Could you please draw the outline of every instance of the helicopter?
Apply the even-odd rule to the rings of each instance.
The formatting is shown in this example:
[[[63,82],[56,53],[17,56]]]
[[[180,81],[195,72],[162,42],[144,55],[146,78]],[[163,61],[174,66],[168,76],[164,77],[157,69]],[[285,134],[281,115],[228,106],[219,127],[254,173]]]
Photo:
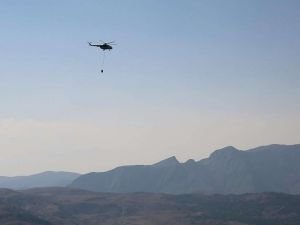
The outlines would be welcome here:
[[[93,44],[90,42],[88,42],[89,46],[98,47],[104,51],[103,54],[102,63],[101,68],[102,66],[101,73],[103,73],[103,69],[105,56],[105,50],[110,50],[108,51],[112,50],[112,46],[110,46],[115,44],[114,41],[108,42],[106,42],[100,41],[104,44]]]
[[[101,49],[105,51],[106,50],[110,50],[108,51],[112,50],[112,46],[110,46],[115,44],[114,41],[108,42],[103,42],[102,40],[103,44],[92,44],[91,42],[87,42],[89,43],[89,46],[99,47]]]

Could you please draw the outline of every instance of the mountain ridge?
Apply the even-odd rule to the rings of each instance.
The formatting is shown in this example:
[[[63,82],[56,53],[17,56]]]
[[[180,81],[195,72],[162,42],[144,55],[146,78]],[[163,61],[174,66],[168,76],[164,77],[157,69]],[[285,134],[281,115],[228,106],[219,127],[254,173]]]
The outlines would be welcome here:
[[[80,176],[71,183],[70,187],[83,189],[92,191],[124,193],[125,192],[157,192],[174,194],[195,193],[203,193],[212,194],[216,193],[223,194],[240,194],[252,192],[280,192],[292,194],[300,194],[300,165],[297,160],[300,159],[300,145],[268,145],[246,150],[240,150],[230,146],[214,151],[208,158],[197,161],[193,160],[189,160],[183,163],[179,163],[175,156],[171,157],[151,165],[127,166],[118,167],[112,170],[105,172],[96,172],[90,173]]]
[[[58,186],[61,187],[69,185],[72,181],[80,175],[79,173],[70,172],[58,171],[46,171],[44,172],[43,172],[31,175],[19,176],[7,177],[9,176],[0,176],[0,188],[20,189],[26,189],[36,187]]]

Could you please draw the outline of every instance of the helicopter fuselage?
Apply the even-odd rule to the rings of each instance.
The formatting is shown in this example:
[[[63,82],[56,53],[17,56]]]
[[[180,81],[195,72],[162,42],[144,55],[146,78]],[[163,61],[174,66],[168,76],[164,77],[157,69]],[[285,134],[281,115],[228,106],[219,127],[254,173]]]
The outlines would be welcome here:
[[[102,49],[103,50],[111,50],[112,48],[113,47],[107,44],[98,45],[94,45],[89,43],[90,46],[98,47]]]
[[[103,50],[111,50],[112,48],[113,47],[107,44],[105,44],[97,46],[99,47]]]

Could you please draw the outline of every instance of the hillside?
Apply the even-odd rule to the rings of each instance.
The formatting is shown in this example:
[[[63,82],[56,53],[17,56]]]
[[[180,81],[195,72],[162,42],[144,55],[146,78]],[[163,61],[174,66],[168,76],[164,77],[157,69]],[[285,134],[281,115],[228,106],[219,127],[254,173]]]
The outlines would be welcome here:
[[[95,193],[86,191],[63,188],[45,188],[41,189],[35,189],[19,192],[1,189],[0,192],[0,221],[1,225],[9,225],[13,224],[28,225],[93,225],[97,224],[116,225],[126,224],[137,225],[192,225],[196,224],[213,225],[295,225],[300,224],[300,196],[292,195],[269,193],[236,195],[202,195],[198,194],[178,195],[173,195],[149,193],[116,194],[102,193]]]

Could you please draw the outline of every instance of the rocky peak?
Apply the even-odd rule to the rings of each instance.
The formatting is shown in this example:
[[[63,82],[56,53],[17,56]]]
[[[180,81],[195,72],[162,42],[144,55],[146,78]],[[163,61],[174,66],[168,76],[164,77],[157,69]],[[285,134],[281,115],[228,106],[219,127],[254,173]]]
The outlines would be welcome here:
[[[235,156],[241,152],[243,152],[237,149],[232,146],[227,146],[227,147],[214,151],[210,156],[210,158],[215,159],[222,158],[222,159],[226,158],[230,158],[234,156]]]
[[[157,163],[153,164],[153,166],[158,167],[167,167],[171,166],[180,165],[179,161],[177,160],[175,156],[172,156],[172,157],[165,159]]]

